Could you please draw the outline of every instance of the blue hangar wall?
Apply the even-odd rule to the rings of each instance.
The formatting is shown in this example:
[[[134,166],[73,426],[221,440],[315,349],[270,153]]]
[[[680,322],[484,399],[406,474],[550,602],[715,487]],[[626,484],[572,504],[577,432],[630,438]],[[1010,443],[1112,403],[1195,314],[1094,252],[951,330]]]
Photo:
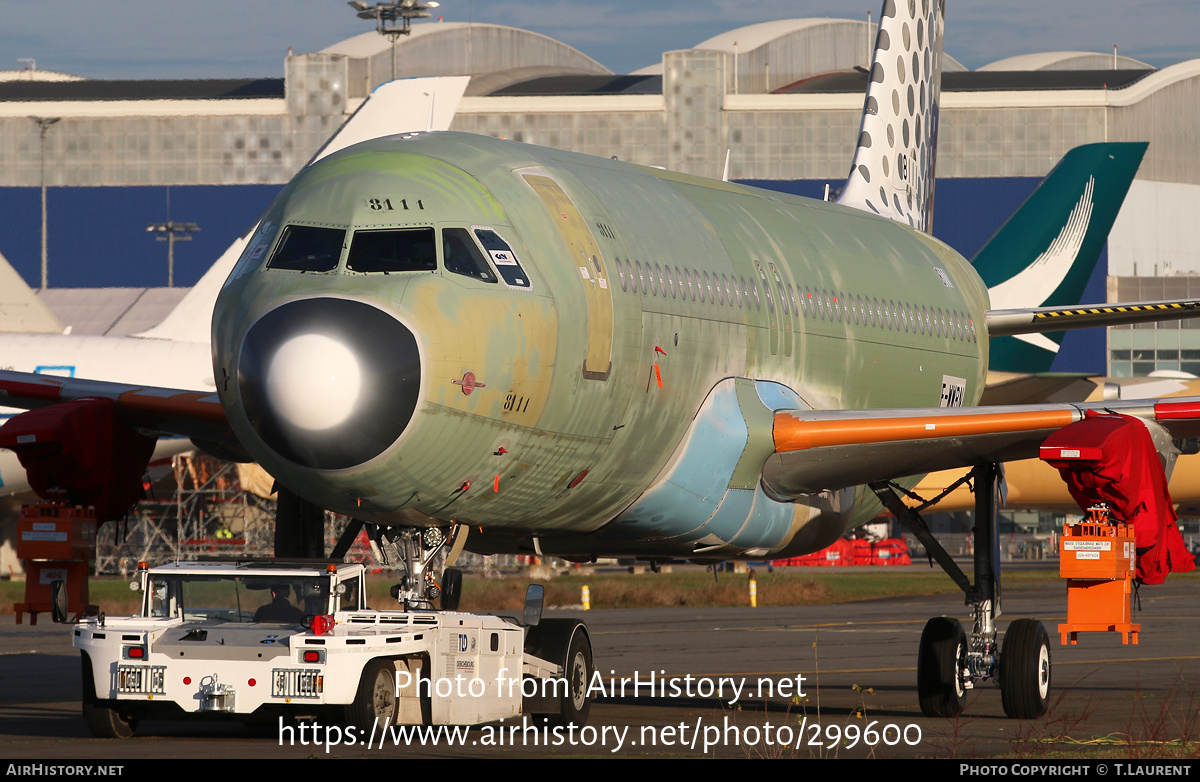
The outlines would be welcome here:
[[[236,237],[248,231],[283,187],[279,185],[216,185],[206,186],[54,187],[47,190],[49,286],[54,287],[157,287],[167,285],[167,246],[145,231],[148,225],[170,219],[200,225],[192,240],[175,244],[175,281],[178,286],[192,286]],[[1038,178],[962,178],[937,180],[933,234],[970,259],[1042,181]],[[40,188],[23,187],[0,187],[0,208],[7,217],[0,227],[0,251],[32,287],[40,286]],[[1102,328],[1069,333],[1053,366],[1053,371],[1105,373],[1105,337]],[[748,184],[821,199],[826,182],[815,180],[743,180]],[[1106,294],[1107,255],[1105,250],[1084,294],[1086,302],[1104,302]]]
[[[53,187],[47,189],[47,246],[49,286],[55,288],[102,287],[162,287],[167,285],[167,242],[158,240],[145,230],[150,224],[171,220],[196,223],[200,229],[190,241],[175,243],[175,285],[186,288],[194,284],[237,237],[250,230],[283,186],[276,185]],[[0,208],[7,217],[0,228],[0,252],[33,288],[41,286],[40,187],[0,187]]]

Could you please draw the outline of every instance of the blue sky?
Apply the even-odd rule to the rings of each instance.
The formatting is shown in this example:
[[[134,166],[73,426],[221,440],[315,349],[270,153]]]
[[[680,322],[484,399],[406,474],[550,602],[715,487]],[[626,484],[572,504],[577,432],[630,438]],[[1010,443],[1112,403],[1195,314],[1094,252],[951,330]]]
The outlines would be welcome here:
[[[170,78],[281,77],[288,46],[298,53],[316,51],[342,39],[372,29],[341,0],[204,0],[200,2],[155,4],[131,0],[58,0],[51,4],[26,0],[0,0],[0,70],[22,67],[17,58],[36,58],[38,67],[96,78]],[[881,3],[872,0],[833,2],[826,0],[655,0],[639,4],[590,0],[443,0],[438,12],[448,21],[474,21],[510,25],[536,31],[575,46],[619,74],[659,61],[662,51],[691,47],[714,35],[747,24],[789,18],[826,16],[865,19],[868,10],[877,18]],[[1078,0],[1069,3],[1040,0],[948,0],[946,50],[970,68],[1014,54],[1056,50],[1110,51],[1114,42],[1122,53],[1160,67],[1200,56],[1200,2],[1193,0]]]

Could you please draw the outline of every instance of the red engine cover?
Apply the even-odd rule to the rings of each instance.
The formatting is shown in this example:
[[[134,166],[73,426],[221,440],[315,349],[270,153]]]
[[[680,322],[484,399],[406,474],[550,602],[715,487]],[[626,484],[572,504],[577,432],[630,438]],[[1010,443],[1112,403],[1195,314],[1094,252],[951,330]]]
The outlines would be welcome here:
[[[1134,526],[1138,554],[1137,575],[1146,584],[1161,584],[1169,572],[1187,572],[1196,568],[1194,557],[1188,552],[1176,523],[1178,518],[1169,495],[1164,469],[1146,426],[1136,417],[1088,412],[1084,420],[1068,425],[1048,437],[1041,448],[1041,458],[1059,470],[1072,496],[1083,509],[1102,501],[1110,505],[1116,518]]]
[[[73,504],[94,505],[98,521],[122,518],[141,496],[143,476],[157,440],[139,433],[121,419],[113,402],[106,399],[81,399],[20,413],[0,427],[0,446],[15,451],[28,476],[30,485],[42,498],[48,498],[51,490],[64,490]]]

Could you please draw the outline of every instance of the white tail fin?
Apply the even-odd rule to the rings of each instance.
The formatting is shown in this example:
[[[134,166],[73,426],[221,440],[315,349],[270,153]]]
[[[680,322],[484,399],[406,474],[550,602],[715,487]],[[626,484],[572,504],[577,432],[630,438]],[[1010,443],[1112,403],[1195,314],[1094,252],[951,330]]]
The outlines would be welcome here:
[[[156,326],[134,336],[138,337],[208,344],[211,338],[211,323],[217,295],[246,246],[250,234],[236,239],[164,320]]]
[[[48,333],[59,334],[63,332],[63,325],[25,282],[4,257],[0,254],[0,332],[13,333]]]
[[[860,133],[848,181],[837,203],[875,213],[928,232],[931,226],[942,60],[942,44],[944,25],[944,0],[885,0],[870,74]]]
[[[470,80],[469,76],[448,76],[401,79],[379,85],[359,108],[310,160],[309,165],[326,156],[353,144],[389,135],[420,131],[447,130],[454,117],[461,99]]]

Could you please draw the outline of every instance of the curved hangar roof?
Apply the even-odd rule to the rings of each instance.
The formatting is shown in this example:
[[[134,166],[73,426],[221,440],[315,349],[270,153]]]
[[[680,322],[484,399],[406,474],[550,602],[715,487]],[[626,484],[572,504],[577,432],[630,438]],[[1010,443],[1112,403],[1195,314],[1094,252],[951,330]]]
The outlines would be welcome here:
[[[1153,70],[1153,66],[1129,57],[1115,56],[1110,53],[1059,51],[1019,55],[1002,59],[980,67],[978,71],[1093,70]]]
[[[612,74],[610,70],[573,47],[538,33],[500,25],[438,22],[412,25],[411,34],[397,38],[396,53],[396,76],[401,77],[496,74],[511,72],[528,78],[530,74]],[[322,50],[326,54],[337,54],[368,61],[372,85],[391,79],[392,48],[389,37],[370,31],[344,40]]]
[[[739,92],[770,92],[811,75],[852,69],[856,66],[867,67],[874,44],[876,24],[846,19],[809,18],[773,21],[748,25],[725,32],[697,44],[693,49],[721,51],[738,55]],[[946,54],[944,61],[944,71],[960,71],[966,68]],[[634,72],[638,74],[662,74],[661,63]]]

